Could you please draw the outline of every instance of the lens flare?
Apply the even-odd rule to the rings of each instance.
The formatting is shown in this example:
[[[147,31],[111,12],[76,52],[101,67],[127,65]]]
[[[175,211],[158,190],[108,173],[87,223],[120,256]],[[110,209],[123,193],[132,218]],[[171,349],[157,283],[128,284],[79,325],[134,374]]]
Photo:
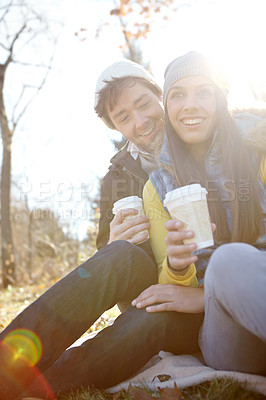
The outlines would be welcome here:
[[[40,359],[42,354],[42,345],[40,340],[37,335],[33,332],[29,330],[25,329],[17,329],[7,334],[3,341],[3,344],[9,347],[12,352],[13,358],[14,363],[19,360],[23,360],[27,362],[31,366],[36,365]]]
[[[90,277],[90,273],[82,267],[80,267],[82,266],[78,267],[78,273],[81,278],[88,278]]]
[[[49,384],[49,383],[38,368],[37,365],[42,356],[42,344],[40,339],[33,331],[26,329],[17,329],[8,333],[0,343],[0,357],[1,361],[0,366],[0,388],[1,393],[7,394],[7,398],[14,398],[27,391],[33,381],[37,386],[37,392],[39,393],[49,400],[54,400],[56,398]]]

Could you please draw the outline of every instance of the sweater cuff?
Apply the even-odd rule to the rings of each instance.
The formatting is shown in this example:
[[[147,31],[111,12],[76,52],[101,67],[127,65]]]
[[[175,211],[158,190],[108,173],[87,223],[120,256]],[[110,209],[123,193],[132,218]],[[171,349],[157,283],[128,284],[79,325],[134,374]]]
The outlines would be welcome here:
[[[196,276],[196,269],[194,263],[190,264],[190,265],[185,275],[178,275],[170,271],[167,267],[167,259],[166,257],[163,263],[162,268],[159,274],[159,283],[162,284],[177,284],[181,285],[186,286],[198,287],[198,282]]]

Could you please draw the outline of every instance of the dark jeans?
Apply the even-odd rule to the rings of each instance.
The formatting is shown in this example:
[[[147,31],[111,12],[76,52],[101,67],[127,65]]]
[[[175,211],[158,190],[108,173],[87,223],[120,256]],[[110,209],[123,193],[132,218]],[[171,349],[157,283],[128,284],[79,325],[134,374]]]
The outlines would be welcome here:
[[[145,310],[139,310],[129,307],[122,315],[118,317],[112,326],[104,329],[94,338],[88,340],[80,346],[65,350],[89,328],[102,313],[124,299],[132,299],[147,287],[157,282],[157,270],[155,264],[143,250],[124,241],[117,241],[99,251],[91,258],[52,287],[18,316],[0,335],[2,341],[10,331],[23,328],[31,330],[38,336],[42,344],[42,357],[36,366],[43,374],[35,380],[27,392],[28,395],[43,395],[49,393],[44,383],[43,375],[54,393],[64,393],[72,389],[92,385],[99,387],[109,387],[131,376],[161,349],[178,353],[198,351],[197,338],[202,315],[167,313],[148,314]],[[0,351],[0,399],[10,400],[18,395],[29,386],[36,376],[36,370],[22,362],[11,363],[7,348],[2,344]]]

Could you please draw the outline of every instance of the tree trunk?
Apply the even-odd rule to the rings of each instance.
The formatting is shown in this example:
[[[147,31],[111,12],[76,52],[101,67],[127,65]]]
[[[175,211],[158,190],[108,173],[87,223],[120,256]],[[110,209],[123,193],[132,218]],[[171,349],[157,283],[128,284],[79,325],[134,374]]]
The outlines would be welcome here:
[[[2,260],[2,279],[4,288],[11,284],[11,285],[15,285],[15,270],[14,249],[12,235],[11,223],[10,216],[10,198],[11,176],[11,139],[9,146],[3,146],[3,159],[2,163],[1,184],[1,238]]]
[[[1,239],[2,261],[2,279],[4,288],[11,284],[11,285],[15,285],[15,269],[14,248],[12,234],[10,215],[10,201],[11,179],[11,160],[12,138],[13,132],[9,129],[3,99],[3,77],[1,73],[0,86],[0,123],[2,136],[3,150],[3,155],[1,177]]]

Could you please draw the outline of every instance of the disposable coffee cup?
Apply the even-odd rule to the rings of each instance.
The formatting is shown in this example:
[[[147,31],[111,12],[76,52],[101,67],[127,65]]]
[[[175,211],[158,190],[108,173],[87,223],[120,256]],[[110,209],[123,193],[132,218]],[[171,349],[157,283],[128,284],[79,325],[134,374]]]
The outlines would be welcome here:
[[[205,248],[213,245],[214,244],[206,195],[208,191],[199,184],[193,184],[185,186],[173,190],[167,193],[164,200],[164,205],[168,210],[173,219],[177,219],[183,222],[182,230],[190,230],[194,231],[195,235],[193,238],[185,239],[183,244],[197,243],[197,249]]]
[[[136,218],[137,216],[141,216],[144,215],[143,202],[141,198],[137,196],[129,196],[119,200],[114,203],[112,212],[115,215],[121,210],[129,208],[133,208],[139,211],[137,215],[130,216],[126,216],[124,220]],[[133,237],[136,238],[140,235],[146,232],[148,236],[147,235],[146,239],[139,242],[136,244],[139,244],[145,241],[149,238],[149,233],[147,229],[146,229],[134,235]]]

